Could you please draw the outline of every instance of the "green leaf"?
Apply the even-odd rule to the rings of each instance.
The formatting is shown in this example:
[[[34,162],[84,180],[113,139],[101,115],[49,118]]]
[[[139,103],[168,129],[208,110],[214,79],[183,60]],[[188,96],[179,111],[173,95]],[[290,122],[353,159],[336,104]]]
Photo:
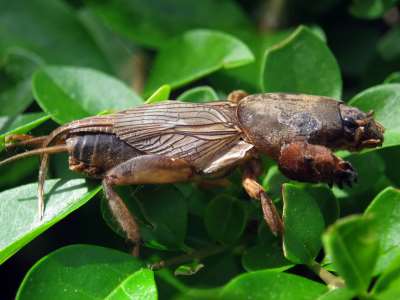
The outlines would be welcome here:
[[[137,259],[125,253],[107,248],[89,245],[72,245],[57,250],[44,257],[33,266],[25,277],[17,293],[17,300],[32,299],[158,299],[152,271],[145,269],[143,263]]]
[[[399,247],[400,242],[400,238],[399,234],[400,230],[400,191],[391,187],[388,187],[376,196],[365,212],[366,215],[372,215],[375,220],[375,230],[380,233],[378,237],[380,244],[379,257],[375,269],[375,274],[381,274],[395,258],[400,255],[400,251]]]
[[[398,2],[398,0],[353,0],[353,1],[350,7],[350,13],[354,16],[365,19],[373,19],[381,17],[383,14]]]
[[[348,288],[358,293],[366,292],[370,283],[378,256],[379,250],[379,243],[378,236],[373,219],[364,216],[350,216],[340,220],[330,227],[323,237],[323,241],[326,252],[330,256],[335,267],[340,276],[344,279]]]
[[[227,284],[223,289],[219,299],[235,300],[248,299],[250,295],[253,300],[261,299],[276,300],[292,300],[294,296],[296,300],[304,300],[315,299],[320,295],[326,292],[327,288],[323,285],[300,276],[284,273],[278,273],[270,271],[257,271],[238,276]]]
[[[380,40],[377,46],[378,51],[382,58],[387,61],[391,61],[395,60],[400,57],[400,26],[398,26],[393,28],[384,35]]]
[[[294,265],[284,257],[282,248],[278,240],[274,240],[268,244],[259,244],[250,248],[246,249],[242,257],[242,264],[246,271],[250,272],[264,269],[273,270],[277,272],[281,272],[290,268]]]
[[[139,0],[114,0],[105,2],[95,1],[89,1],[89,7],[110,27],[115,31],[129,38],[133,41],[145,46],[159,48],[163,46],[170,40],[171,36],[176,36],[188,30],[198,28],[205,28],[216,29],[224,31],[230,31],[234,29],[241,29],[249,27],[249,23],[245,15],[240,8],[234,1],[226,0],[221,1],[205,0],[201,1],[171,0],[167,2],[160,0],[145,3]]]
[[[142,103],[141,99],[131,90],[121,82],[116,79],[98,71],[86,68],[70,67],[45,67],[34,74],[33,79],[33,93],[38,103],[44,111],[51,115],[52,119],[61,124],[93,115],[98,113],[107,109],[119,110],[129,108]]]
[[[300,93],[312,94],[326,96],[338,99],[341,97],[342,83],[339,67],[334,56],[325,43],[308,28],[301,26],[292,34],[288,38],[266,51],[265,58],[265,63],[263,73],[263,90],[267,92],[277,92]]]
[[[351,105],[357,107],[366,112],[370,110],[374,110],[374,118],[382,124],[385,128],[385,140],[387,135],[389,139],[384,141],[383,147],[386,147],[400,144],[400,120],[398,117],[398,113],[400,106],[400,84],[395,83],[391,84],[385,84],[372,87],[358,94],[351,99],[349,103]]]
[[[26,80],[20,82],[8,89],[0,93],[0,117],[5,115],[10,116],[15,116],[21,113],[32,103],[33,99],[31,91],[31,87],[30,80]]]
[[[142,268],[134,273],[128,277],[116,287],[114,289],[107,297],[106,299],[115,300],[127,299],[154,300],[158,300],[156,286],[154,278],[154,274],[152,270]]]
[[[385,84],[394,83],[400,83],[400,72],[396,72],[392,73],[386,78],[384,82]]]
[[[151,93],[159,86],[163,84],[168,84],[173,88],[179,87],[223,68],[234,68],[249,63],[254,60],[253,55],[246,45],[236,38],[228,34],[216,31],[206,30],[195,30],[189,31],[167,43],[160,51],[156,58],[149,77],[145,90],[145,94]]]
[[[292,30],[282,30],[280,31],[272,31],[264,33],[261,33],[257,31],[247,31],[240,34],[239,37],[250,49],[253,53],[255,57],[254,61],[238,68],[221,70],[212,76],[212,81],[215,82],[217,87],[223,87],[225,91],[230,91],[240,89],[246,90],[247,92],[254,93],[262,91],[262,87],[263,85],[262,80],[265,61],[265,52],[273,46],[285,39],[294,31]]]
[[[172,88],[168,85],[163,85],[154,92],[145,102],[147,104],[152,104],[164,101],[164,100],[168,100],[170,95],[171,89]]]
[[[214,100],[218,100],[219,98],[217,94],[213,88],[208,86],[200,86],[187,90],[180,95],[178,96],[177,100],[189,102],[202,103],[209,102]]]
[[[204,267],[204,265],[195,261],[189,264],[181,265],[174,271],[174,275],[177,276],[190,276],[195,274],[199,271]]]
[[[21,115],[16,118],[11,120],[11,123],[6,124],[1,131],[8,130],[7,132],[0,135],[0,152],[5,148],[5,140],[8,135],[17,134],[24,134],[37,127],[46,121],[50,119],[50,116],[39,113],[32,113],[28,114]],[[6,116],[7,122],[10,120]]]
[[[303,188],[293,184],[283,184],[283,199],[284,203],[283,214],[283,220],[285,229],[283,241],[285,257],[291,261],[298,264],[307,264],[312,262],[317,255],[321,247],[320,237],[324,229],[325,225],[324,218],[316,201],[313,196]]]
[[[385,269],[375,284],[372,290],[372,294],[375,295],[379,296],[379,294],[387,292],[390,292],[391,290],[395,290],[399,291],[400,283],[400,256],[395,257],[391,262]]]
[[[204,220],[207,231],[211,238],[217,241],[228,244],[233,243],[239,239],[243,232],[246,224],[247,216],[243,206],[241,202],[230,196],[226,195],[219,195],[209,202],[204,215]]]
[[[332,290],[331,290],[317,298],[317,300],[350,300],[354,299],[355,293],[352,291],[346,288],[337,288]]]
[[[74,13],[63,1],[53,0],[34,0],[27,2],[23,0],[16,0],[11,3],[1,2],[0,7],[1,14],[0,19],[0,28],[2,28],[0,35],[0,58],[4,57],[9,49],[16,47],[29,50],[38,55],[49,64],[65,64],[85,66],[107,71],[109,67],[108,63]]]
[[[0,263],[5,261],[37,236],[78,208],[88,201],[99,192],[100,187],[94,188],[88,188],[83,179],[77,179],[69,181],[64,181],[57,178],[52,180],[47,180],[45,187],[46,204],[44,218],[40,221],[38,220],[37,205],[37,183],[23,185],[0,193],[0,228],[3,228],[0,232]]]

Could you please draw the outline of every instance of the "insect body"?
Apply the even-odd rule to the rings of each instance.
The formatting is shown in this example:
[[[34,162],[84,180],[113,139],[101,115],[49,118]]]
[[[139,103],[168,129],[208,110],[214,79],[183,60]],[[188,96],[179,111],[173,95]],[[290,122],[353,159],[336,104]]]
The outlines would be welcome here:
[[[372,118],[372,113],[366,113],[329,98],[308,95],[272,94],[244,95],[240,93],[233,93],[230,98],[237,100],[197,104],[169,101],[153,105],[146,105],[104,116],[97,116],[75,121],[60,127],[47,136],[24,141],[20,144],[39,144],[40,148],[14,156],[0,163],[3,164],[22,157],[37,154],[42,155],[39,177],[39,213],[44,214],[43,189],[49,154],[68,151],[70,169],[84,173],[91,177],[100,178],[112,212],[129,239],[137,245],[140,239],[139,230],[134,218],[113,188],[118,185],[173,183],[183,181],[197,180],[203,177],[221,176],[238,165],[244,165],[243,186],[250,196],[261,201],[265,219],[274,233],[282,231],[282,224],[274,206],[256,179],[261,171],[258,155],[265,154],[276,160],[282,172],[291,179],[310,182],[322,182],[351,185],[357,175],[351,164],[335,156],[331,150],[336,149],[358,150],[367,147],[374,147],[382,145],[384,128]]]

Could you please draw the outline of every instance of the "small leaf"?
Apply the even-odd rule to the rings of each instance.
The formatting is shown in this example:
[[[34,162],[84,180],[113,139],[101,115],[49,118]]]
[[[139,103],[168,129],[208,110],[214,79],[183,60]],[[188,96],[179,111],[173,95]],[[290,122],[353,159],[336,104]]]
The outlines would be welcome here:
[[[180,95],[178,96],[177,100],[189,102],[201,103],[213,101],[214,100],[218,100],[219,98],[217,94],[214,89],[208,86],[200,86],[187,90]]]
[[[95,70],[85,68],[73,67],[56,67],[52,66],[43,68],[35,73],[32,80],[34,95],[38,103],[44,111],[51,115],[52,119],[61,124],[93,115],[105,110],[111,109],[116,110],[129,108],[142,103],[142,101],[136,94],[120,81],[110,76]]]
[[[56,250],[36,263],[26,275],[17,293],[17,300],[32,299],[158,299],[152,271],[143,269],[143,263],[130,255],[116,250],[90,245],[72,245]]]
[[[375,225],[372,219],[368,217],[355,216],[351,216],[340,220],[330,227],[323,237],[323,241],[326,252],[330,256],[335,267],[340,276],[344,279],[348,288],[358,293],[362,293],[367,291],[379,253],[379,243],[377,231],[375,229]]]
[[[192,263],[179,266],[174,272],[174,275],[177,276],[181,275],[182,276],[190,276],[195,274],[204,267],[204,265],[200,263],[196,262],[192,262]]]
[[[308,193],[305,189],[292,184],[283,184],[283,199],[284,203],[283,214],[283,220],[285,229],[283,241],[285,257],[291,261],[298,264],[308,264],[316,257],[321,247],[320,237],[324,229],[325,224],[323,216],[317,203],[312,194]]]
[[[398,27],[394,27],[387,32],[380,40],[377,46],[378,51],[382,58],[387,61],[393,61],[400,57],[400,26],[396,26]]]
[[[350,11],[352,15],[360,18],[367,19],[373,19],[381,17],[384,13],[398,2],[398,0],[353,0],[353,1],[350,7]]]
[[[164,100],[168,100],[170,95],[171,89],[172,88],[168,85],[163,85],[154,92],[145,102],[147,104],[152,104],[164,101]]]
[[[141,186],[135,193],[135,197],[140,208],[141,213],[150,226],[142,226],[140,229],[143,239],[148,246],[163,250],[185,250],[186,248],[184,241],[186,235],[187,225],[187,217],[188,211],[187,204],[183,195],[177,188],[172,185],[161,185],[159,186]]]
[[[246,271],[250,272],[265,269],[272,270],[277,272],[281,272],[290,268],[294,265],[284,257],[282,248],[279,242],[276,240],[268,244],[259,244],[250,248],[246,249],[242,257],[242,264]]]
[[[254,60],[253,55],[246,45],[236,38],[232,36],[218,31],[204,30],[199,29],[186,32],[182,35],[172,40],[162,48],[156,58],[145,89],[145,94],[150,94],[159,86],[163,84],[168,84],[173,88],[179,87],[223,68],[234,68],[249,63]]]
[[[334,56],[325,43],[309,29],[301,26],[291,35],[286,39],[268,50],[265,55],[265,64],[263,74],[263,90],[267,92],[277,92],[302,93],[326,96],[338,99],[341,97],[342,83],[339,67]]]
[[[384,81],[385,84],[394,83],[400,83],[400,72],[393,72],[395,73],[391,73]]]
[[[349,103],[351,105],[357,107],[366,112],[373,110],[374,112],[374,118],[382,124],[385,128],[385,139],[383,147],[391,146],[400,144],[400,120],[398,117],[398,113],[400,105],[400,84],[394,83],[392,84],[385,84],[372,87],[358,94],[351,99]],[[387,142],[386,140],[386,136],[390,136]]]
[[[294,294],[296,300],[304,300],[315,299],[319,296],[327,291],[327,289],[324,285],[296,275],[284,273],[278,273],[271,271],[257,271],[238,276],[232,280],[223,288],[219,299],[224,300],[234,300],[249,299],[250,294],[253,300],[261,299],[276,300],[290,300],[294,299]]]
[[[391,187],[388,187],[376,196],[365,212],[366,215],[372,215],[375,220],[375,229],[379,234],[378,239],[379,237],[380,245],[379,256],[375,270],[375,274],[381,274],[395,258],[400,255],[400,251],[399,247],[400,241],[400,237],[398,233],[400,232],[400,191]]]
[[[171,37],[182,33],[188,30],[198,28],[204,28],[217,29],[225,31],[229,31],[236,28],[241,29],[249,27],[249,22],[237,3],[233,1],[222,1],[204,0],[200,1],[170,0],[166,3],[161,0],[156,0],[149,3],[144,3],[140,0],[115,0],[103,2],[90,0],[89,6],[106,24],[115,31],[129,38],[140,45],[151,47],[159,48],[169,41]]]
[[[4,191],[0,195],[0,228],[3,228],[0,232],[0,263],[5,261],[25,245],[53,225],[84,204],[100,191],[100,187],[92,188],[88,188],[83,179],[77,179],[68,181],[64,181],[59,179],[46,180],[45,190],[46,202],[45,213],[43,219],[39,222],[37,210],[37,183],[23,185],[19,187]]]
[[[206,228],[209,234],[214,240],[225,243],[233,243],[239,239],[242,234],[245,227],[247,217],[243,206],[241,202],[230,196],[226,195],[220,195],[209,202],[204,215],[204,220]]]

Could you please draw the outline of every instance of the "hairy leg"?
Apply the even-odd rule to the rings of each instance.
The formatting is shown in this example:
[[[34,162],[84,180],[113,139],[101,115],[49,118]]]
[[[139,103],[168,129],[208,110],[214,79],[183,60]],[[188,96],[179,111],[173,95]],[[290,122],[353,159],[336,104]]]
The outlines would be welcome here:
[[[304,142],[295,142],[282,147],[279,159],[279,166],[282,172],[289,178],[306,182],[327,182],[329,185],[336,184],[341,187],[345,184],[351,186],[353,182],[357,182],[357,174],[350,163],[334,155],[331,150],[323,146],[309,144]]]

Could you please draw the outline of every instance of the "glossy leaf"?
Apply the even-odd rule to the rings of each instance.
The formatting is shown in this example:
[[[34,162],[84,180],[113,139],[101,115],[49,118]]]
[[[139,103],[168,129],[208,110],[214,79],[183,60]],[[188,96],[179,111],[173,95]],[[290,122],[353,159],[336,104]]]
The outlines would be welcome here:
[[[255,60],[252,62],[243,66],[232,69],[222,70],[213,75],[212,80],[217,86],[222,87],[227,91],[230,91],[238,89],[243,89],[250,93],[256,93],[263,90],[263,73],[265,61],[265,52],[272,47],[287,38],[294,30],[281,30],[262,33],[255,31],[247,31],[240,34],[239,36],[246,44],[254,54]]]
[[[392,84],[385,84],[372,87],[358,94],[351,99],[349,103],[351,105],[359,108],[366,112],[370,110],[374,110],[374,118],[382,124],[385,128],[385,135],[390,137],[388,141],[384,141],[383,147],[397,145],[395,144],[400,144],[400,120],[398,117],[398,113],[400,105],[400,84],[394,83]]]
[[[208,86],[200,86],[188,90],[184,92],[180,95],[178,96],[177,100],[189,102],[199,102],[197,103],[209,102],[215,100],[219,100],[219,98],[217,94],[213,88]]]
[[[323,241],[326,252],[330,256],[335,267],[340,276],[344,279],[348,288],[358,293],[366,292],[370,283],[378,256],[379,252],[379,246],[378,233],[376,230],[375,225],[372,219],[368,217],[351,216],[340,220],[329,228],[323,237]]]
[[[16,0],[11,3],[1,2],[0,7],[1,14],[0,19],[0,28],[5,29],[0,32],[0,58],[11,48],[17,47],[31,51],[37,54],[46,62],[52,64],[64,64],[77,65],[96,68],[102,70],[109,70],[109,66],[106,60],[71,9],[63,1],[55,0],[33,0],[27,2],[23,0]]]
[[[236,38],[228,34],[216,31],[204,30],[195,30],[189,31],[167,43],[160,51],[156,58],[149,77],[145,90],[145,94],[151,93],[158,87],[164,84],[168,84],[173,88],[179,87],[223,68],[229,69],[250,63],[254,59],[253,55],[246,45]],[[209,49],[213,49],[212,53]]]
[[[158,300],[157,291],[153,271],[146,269],[142,268],[134,273],[128,277],[111,292],[107,297],[107,299],[113,300],[128,299]]]
[[[95,70],[83,68],[71,67],[45,67],[34,74],[33,79],[33,93],[38,103],[44,111],[51,115],[52,119],[61,124],[93,115],[105,110],[119,110],[129,108],[142,103],[141,99],[131,90],[121,82],[114,78]]]
[[[37,208],[37,183],[23,185],[0,193],[0,228],[3,228],[0,232],[0,264],[14,254],[21,248],[47,229],[90,200],[100,189],[99,187],[93,188],[88,187],[83,179],[77,179],[69,181],[64,181],[57,178],[52,180],[47,180],[45,187],[46,203],[44,218],[39,222]]]
[[[365,214],[374,216],[375,222],[375,230],[380,233],[378,237],[380,243],[379,256],[375,270],[376,274],[382,273],[395,258],[400,255],[400,250],[398,246],[400,243],[400,238],[399,234],[400,230],[400,191],[394,188],[388,187],[376,196],[365,212]]]
[[[294,265],[283,256],[283,250],[279,242],[275,240],[267,244],[259,244],[255,246],[248,248],[244,253],[242,257],[242,264],[245,269],[249,272],[268,269],[269,270],[273,270],[277,272],[280,272],[290,268]]]
[[[321,247],[320,237],[324,229],[325,225],[324,218],[317,203],[312,194],[308,193],[305,189],[292,184],[283,184],[283,199],[284,203],[283,214],[283,220],[285,228],[283,241],[285,257],[291,261],[298,264],[306,264],[311,263],[317,255]]]
[[[388,292],[392,290],[396,290],[399,291],[400,281],[400,256],[397,256],[396,258],[392,260],[390,264],[386,267],[384,271],[378,279],[373,288],[372,292],[374,295],[378,295],[382,293]]]
[[[16,298],[20,300],[29,299],[148,299],[158,299],[152,271],[145,269],[142,262],[128,254],[111,249],[88,245],[73,245],[59,249],[44,257],[32,267],[24,279],[20,287]]]
[[[233,243],[241,237],[246,223],[247,215],[241,202],[230,196],[226,195],[220,195],[209,202],[204,215],[204,221],[208,233],[214,240],[225,243]]]
[[[309,29],[305,27],[300,27],[286,39],[268,50],[265,55],[265,63],[263,73],[263,90],[267,92],[275,92],[302,93],[327,96],[338,99],[341,97],[342,85],[340,70],[335,58],[325,43]]]
[[[331,290],[317,298],[317,300],[350,300],[354,299],[355,295],[355,293],[347,288],[336,288]]]
[[[287,300],[291,300],[295,298],[298,300],[316,299],[320,295],[326,292],[327,288],[323,285],[302,277],[285,273],[278,273],[270,271],[257,271],[238,276],[226,285],[222,290],[219,299],[233,300],[246,299],[251,295],[251,299]]]
[[[159,48],[163,46],[168,42],[170,38],[191,29],[200,28],[206,28],[224,30],[241,29],[249,27],[248,20],[235,2],[228,0],[218,1],[208,0],[198,1],[176,0],[166,2],[158,0],[147,3],[137,0],[132,1],[126,0],[113,0],[108,2],[89,1],[89,7],[110,27],[117,32],[129,38],[135,42],[146,46]],[[219,13],[224,11],[224,15]]]
[[[168,85],[163,85],[152,94],[145,102],[147,104],[152,104],[160,102],[166,100],[168,100],[171,91],[171,87]]]

